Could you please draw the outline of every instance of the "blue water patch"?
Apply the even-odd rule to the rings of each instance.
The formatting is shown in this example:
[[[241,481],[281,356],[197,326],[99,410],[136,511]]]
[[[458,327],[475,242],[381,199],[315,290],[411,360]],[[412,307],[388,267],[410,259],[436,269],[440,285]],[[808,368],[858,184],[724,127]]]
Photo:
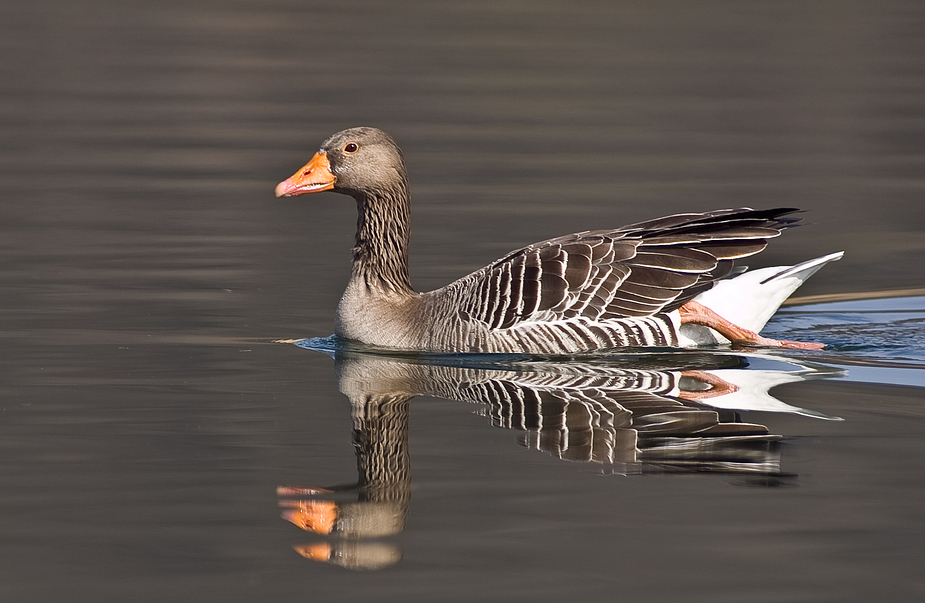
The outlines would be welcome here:
[[[902,359],[925,364],[925,297],[916,297],[867,300],[793,306],[780,310],[763,331],[765,335],[826,342],[829,350],[856,353],[861,352],[872,357]]]
[[[847,301],[792,306],[780,310],[762,332],[768,336],[826,343],[826,349],[819,353],[820,359],[828,365],[847,369],[845,379],[853,381],[925,387],[925,296]]]

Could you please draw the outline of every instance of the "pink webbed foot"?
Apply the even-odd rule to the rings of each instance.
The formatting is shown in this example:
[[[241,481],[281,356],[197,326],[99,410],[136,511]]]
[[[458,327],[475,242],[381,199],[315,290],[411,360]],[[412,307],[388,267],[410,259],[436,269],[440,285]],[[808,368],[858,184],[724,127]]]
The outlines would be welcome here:
[[[705,371],[697,370],[685,370],[680,372],[683,377],[695,380],[710,387],[704,390],[681,390],[678,396],[682,399],[692,401],[708,400],[708,399],[734,393],[740,389],[737,386],[726,381],[717,376]]]
[[[802,342],[787,340],[778,340],[757,336],[757,340],[752,344],[755,345],[793,349],[820,350],[825,348],[825,344],[817,342]]]
[[[680,307],[679,311],[682,324],[693,323],[709,327],[722,335],[734,344],[794,349],[817,350],[825,348],[825,344],[813,342],[800,342],[767,338],[747,329],[738,326],[722,317],[709,308],[692,300]]]

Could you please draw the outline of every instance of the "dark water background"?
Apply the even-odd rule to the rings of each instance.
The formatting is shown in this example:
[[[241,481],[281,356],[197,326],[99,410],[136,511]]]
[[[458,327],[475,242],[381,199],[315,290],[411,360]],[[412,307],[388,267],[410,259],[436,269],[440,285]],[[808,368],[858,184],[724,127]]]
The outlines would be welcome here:
[[[925,598],[925,469],[920,297],[886,318],[833,308],[782,315],[771,330],[813,334],[833,345],[821,360],[850,372],[845,378],[784,385],[773,393],[789,404],[844,418],[840,423],[764,412],[747,417],[783,435],[781,488],[712,474],[617,476],[518,447],[511,432],[492,428],[463,403],[417,398],[410,413],[413,496],[399,563],[379,572],[354,572],[301,558],[291,547],[313,539],[278,517],[277,485],[344,483],[356,476],[350,412],[326,356],[270,343],[273,339],[330,335],[335,305],[346,281],[356,212],[350,199],[329,195],[275,201],[272,187],[304,163],[328,134],[353,125],[376,125],[390,132],[404,149],[415,198],[412,276],[419,290],[437,287],[521,245],[568,232],[619,225],[674,212],[736,206],[798,206],[812,224],[786,233],[760,259],[768,264],[798,261],[840,249],[847,256],[813,277],[801,296],[925,287],[925,10],[919,2],[493,2],[95,1],[14,1],[0,5],[0,372],[0,594],[5,601],[260,601],[284,598],[403,601],[676,599],[720,601],[907,601]]]

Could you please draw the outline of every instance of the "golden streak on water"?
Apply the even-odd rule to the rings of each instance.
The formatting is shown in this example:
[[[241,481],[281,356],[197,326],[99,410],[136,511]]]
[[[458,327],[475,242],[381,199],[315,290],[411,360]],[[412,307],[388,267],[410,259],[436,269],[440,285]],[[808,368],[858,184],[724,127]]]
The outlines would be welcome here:
[[[827,294],[796,297],[792,297],[784,302],[784,306],[824,303],[847,301],[853,301],[899,297],[907,297],[925,295],[925,288],[910,288],[908,289],[896,289],[880,291]]]

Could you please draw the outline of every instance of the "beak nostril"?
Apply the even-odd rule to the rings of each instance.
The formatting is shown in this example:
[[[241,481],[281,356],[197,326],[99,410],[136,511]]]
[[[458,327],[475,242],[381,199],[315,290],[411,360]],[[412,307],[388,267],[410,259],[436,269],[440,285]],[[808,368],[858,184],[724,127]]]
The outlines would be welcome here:
[[[330,170],[330,165],[326,157],[322,154],[316,154],[308,163],[304,165],[288,179],[278,185],[276,191],[276,196],[295,196],[327,190],[332,190],[334,186],[335,176]]]

